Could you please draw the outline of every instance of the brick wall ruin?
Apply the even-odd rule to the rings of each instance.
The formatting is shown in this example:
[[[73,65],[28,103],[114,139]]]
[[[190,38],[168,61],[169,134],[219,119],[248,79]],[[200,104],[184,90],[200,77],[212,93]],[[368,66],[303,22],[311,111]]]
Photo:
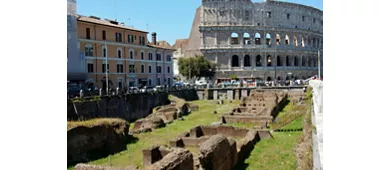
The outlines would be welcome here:
[[[287,101],[287,94],[286,92],[271,90],[251,90],[249,97],[243,97],[240,104],[240,107],[235,108],[232,112],[228,113],[221,116],[221,121],[224,123],[243,123],[254,124],[261,127],[265,128],[274,118]]]

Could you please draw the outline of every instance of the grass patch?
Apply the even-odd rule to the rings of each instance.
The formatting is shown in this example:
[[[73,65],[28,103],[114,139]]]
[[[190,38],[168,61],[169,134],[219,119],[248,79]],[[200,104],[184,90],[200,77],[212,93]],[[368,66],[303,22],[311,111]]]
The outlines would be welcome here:
[[[304,121],[303,123],[304,117],[304,115],[303,115],[299,117],[282,128],[280,129],[294,129],[303,128],[303,125]]]
[[[112,166],[119,167],[125,167],[131,165],[135,166],[142,167],[142,150],[150,147],[154,145],[163,145],[168,144],[169,140],[173,139],[180,134],[185,132],[197,125],[209,125],[213,122],[219,121],[219,116],[231,110],[236,106],[239,101],[235,101],[231,104],[226,101],[224,105],[216,105],[217,101],[203,100],[191,102],[199,105],[199,111],[194,111],[190,114],[183,117],[184,121],[180,121],[176,120],[173,123],[169,124],[164,128],[156,129],[151,132],[134,135],[135,137],[139,139],[138,142],[132,143],[127,145],[128,150],[111,156],[111,162]],[[108,158],[104,158],[95,161],[89,162],[89,164],[102,165],[106,166],[110,163]],[[218,114],[212,114],[215,109]]]
[[[243,164],[239,165],[234,169],[239,170],[245,169],[248,170],[272,169],[295,170],[297,166],[297,162],[295,154],[295,149],[297,144],[299,143],[302,132],[291,132],[289,133],[273,133],[273,139],[266,139],[262,140],[255,145],[255,147],[248,158],[247,158]]]
[[[110,125],[121,124],[125,124],[128,122],[126,121],[121,119],[113,118],[95,118],[97,119],[93,119],[85,121],[67,121],[67,130],[73,129],[73,128],[81,126],[87,127],[91,127],[105,125]]]
[[[96,102],[101,100],[101,97],[99,96],[94,96],[86,98],[82,98],[72,99],[73,104],[74,103],[78,103],[91,102]]]

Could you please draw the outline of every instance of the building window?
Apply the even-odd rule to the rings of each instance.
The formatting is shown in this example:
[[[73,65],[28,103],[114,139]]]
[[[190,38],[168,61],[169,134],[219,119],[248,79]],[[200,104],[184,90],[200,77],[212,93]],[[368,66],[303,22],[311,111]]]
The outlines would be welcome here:
[[[135,52],[135,56],[138,56],[138,54],[136,50]]]
[[[141,60],[144,60],[144,54],[145,53],[141,52]]]
[[[250,16],[250,11],[245,11],[245,20],[248,21]]]
[[[102,64],[102,70],[104,74],[106,71],[106,64]],[[107,64],[107,69],[109,73],[109,64]]]
[[[156,54],[156,60],[161,61],[161,54]]]
[[[123,65],[121,64],[117,64],[117,73],[123,73]]]
[[[152,67],[150,66],[148,66],[148,72],[151,73],[152,73]]]
[[[314,17],[313,21],[314,25],[316,21]]]
[[[106,40],[106,31],[103,30],[102,33],[102,39],[105,40]]]
[[[118,81],[118,85],[119,89],[122,89],[123,83],[123,82],[122,78],[119,78]]]
[[[116,42],[122,42],[122,38],[121,33],[116,33]]]
[[[134,40],[136,41],[137,40],[137,36],[135,34],[134,36]]]
[[[129,73],[135,73],[135,66],[133,65],[129,65]]]
[[[134,59],[133,55],[133,51],[130,51],[129,57],[131,58],[129,59]]]
[[[152,86],[152,80],[150,78],[148,81],[149,86]]]
[[[167,54],[166,61],[170,62],[171,61],[171,57],[172,56],[168,55]]]
[[[302,21],[304,22],[305,21],[305,17],[303,15],[302,17]]]
[[[94,65],[89,63],[87,66],[88,70],[88,73],[93,73],[94,71],[92,70],[94,70],[93,66]]]
[[[287,14],[287,19],[290,19],[290,14]]]
[[[141,73],[144,73],[144,65],[141,65]]]
[[[153,54],[151,53],[147,54],[149,55],[148,58],[149,60],[153,60]]]
[[[132,34],[131,36],[129,33],[128,37],[128,41],[129,43],[133,43],[134,42],[134,38]]]
[[[141,39],[141,43],[139,44],[144,45],[145,45],[145,37],[141,37],[140,41]]]
[[[85,56],[93,56],[93,47],[87,46],[85,48]]]
[[[119,48],[117,51],[117,58],[121,58],[121,50]]]
[[[167,69],[167,73],[170,73],[170,67],[168,65]]]
[[[267,12],[267,18],[271,18],[271,12]]]
[[[86,39],[90,39],[90,28],[86,28]]]
[[[156,73],[161,73],[162,71],[161,66],[157,66],[156,69]]]
[[[105,47],[103,47],[103,57],[106,57],[107,56],[107,52]]]
[[[162,84],[160,82],[160,78],[157,78],[157,85],[158,85]]]

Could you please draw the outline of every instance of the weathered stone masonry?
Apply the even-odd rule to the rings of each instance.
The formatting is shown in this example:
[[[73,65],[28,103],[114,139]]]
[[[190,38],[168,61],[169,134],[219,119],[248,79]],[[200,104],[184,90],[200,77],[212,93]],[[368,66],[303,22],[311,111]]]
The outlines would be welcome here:
[[[265,80],[283,80],[290,79],[288,73],[292,73],[295,78],[306,78],[312,76],[318,72],[318,51],[321,51],[320,61],[322,65],[322,48],[323,30],[322,11],[312,7],[293,3],[268,0],[264,2],[253,2],[249,0],[202,0],[202,6],[197,10],[196,19],[200,20],[198,25],[199,29],[194,31],[200,32],[200,39],[195,39],[190,36],[190,43],[194,41],[200,41],[200,50],[205,57],[217,63],[217,70],[216,77],[222,78],[234,74],[240,77],[254,77]]]

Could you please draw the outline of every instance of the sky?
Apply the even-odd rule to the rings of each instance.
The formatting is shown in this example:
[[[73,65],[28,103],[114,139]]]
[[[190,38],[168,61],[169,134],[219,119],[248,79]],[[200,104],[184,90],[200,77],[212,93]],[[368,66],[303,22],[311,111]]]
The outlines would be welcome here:
[[[92,15],[97,17],[111,19],[115,20],[115,17],[118,22],[124,22],[125,25],[133,27],[137,29],[144,30],[149,32],[148,38],[151,42],[151,32],[157,32],[157,41],[166,40],[170,45],[174,45],[176,39],[181,39],[188,38],[196,10],[201,4],[201,0],[76,0],[77,4],[77,13],[81,15],[88,16]],[[323,6],[323,0],[284,0],[282,1],[297,3],[314,7],[322,10]],[[265,0],[251,0],[254,2],[262,2]]]

